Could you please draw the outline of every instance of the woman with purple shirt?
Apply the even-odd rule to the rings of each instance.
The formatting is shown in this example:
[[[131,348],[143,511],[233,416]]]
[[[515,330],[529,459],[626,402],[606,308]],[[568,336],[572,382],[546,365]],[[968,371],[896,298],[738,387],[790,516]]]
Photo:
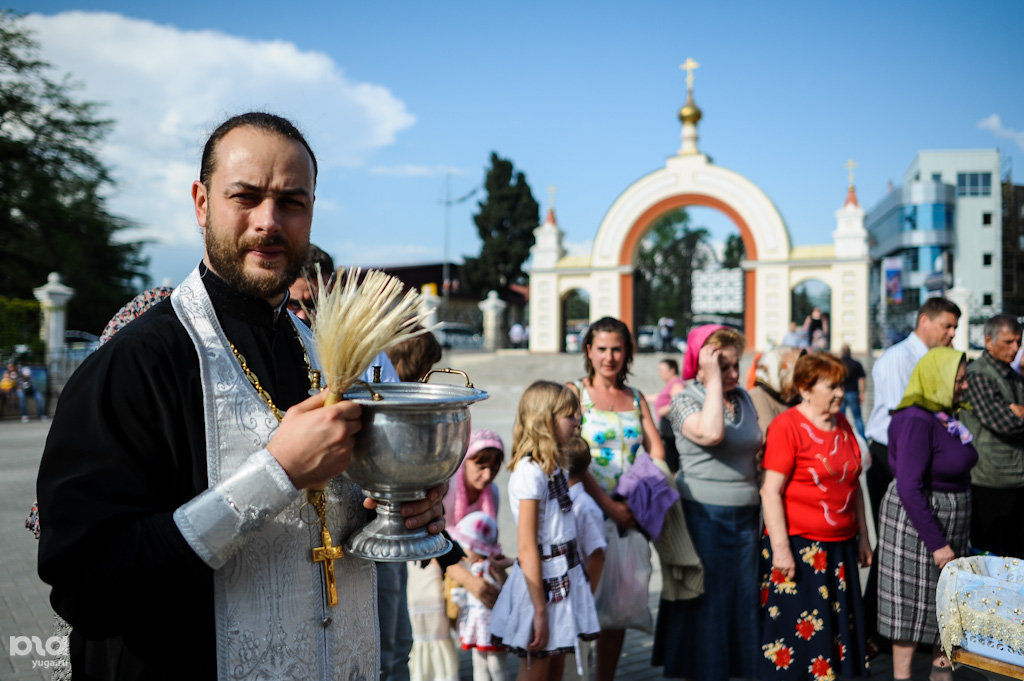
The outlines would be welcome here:
[[[977,461],[971,434],[954,416],[966,386],[966,363],[964,353],[943,346],[931,349],[916,365],[903,398],[894,411],[889,428],[889,461],[895,477],[881,503],[878,548],[879,564],[878,633],[893,640],[893,679],[910,679],[912,655],[918,643],[931,643],[934,647],[931,681],[952,681],[950,662],[938,648],[938,630],[935,607],[935,592],[939,574],[945,563],[966,553],[970,514],[970,471]]]

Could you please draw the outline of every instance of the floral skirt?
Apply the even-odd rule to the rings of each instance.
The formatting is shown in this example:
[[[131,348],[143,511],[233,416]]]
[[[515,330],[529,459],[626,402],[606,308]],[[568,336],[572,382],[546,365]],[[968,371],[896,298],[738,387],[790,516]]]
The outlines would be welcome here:
[[[760,600],[761,606],[761,654],[758,665],[758,678],[765,680],[784,680],[832,681],[838,677],[868,677],[863,606],[858,574],[857,538],[833,542],[811,540],[800,536],[790,536],[790,544],[796,566],[795,576],[791,581],[772,567],[770,542],[766,534],[762,539]]]

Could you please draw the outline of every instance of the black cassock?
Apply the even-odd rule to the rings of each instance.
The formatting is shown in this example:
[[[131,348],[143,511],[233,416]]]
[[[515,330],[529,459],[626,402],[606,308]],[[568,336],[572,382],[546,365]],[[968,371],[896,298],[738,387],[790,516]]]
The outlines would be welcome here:
[[[173,511],[208,488],[202,389],[195,346],[166,299],[121,330],[82,364],[61,393],[41,463],[37,486],[40,514],[39,575],[53,587],[50,599],[55,611],[74,626],[70,645],[75,679],[216,678],[213,590],[213,571],[191,550],[172,520]],[[308,397],[309,381],[303,350],[287,313],[260,300],[241,295],[201,264],[203,280],[225,334],[241,352],[276,405],[283,410]]]

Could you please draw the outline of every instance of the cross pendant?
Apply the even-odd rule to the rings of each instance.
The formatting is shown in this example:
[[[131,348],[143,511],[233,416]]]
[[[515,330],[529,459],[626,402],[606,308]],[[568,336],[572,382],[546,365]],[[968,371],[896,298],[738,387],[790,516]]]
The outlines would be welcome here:
[[[341,547],[334,546],[329,532],[325,526],[321,526],[321,539],[323,546],[312,548],[312,558],[314,562],[323,562],[325,584],[327,593],[327,602],[330,607],[336,606],[338,602],[338,596],[334,565],[334,560],[340,560],[344,555]]]

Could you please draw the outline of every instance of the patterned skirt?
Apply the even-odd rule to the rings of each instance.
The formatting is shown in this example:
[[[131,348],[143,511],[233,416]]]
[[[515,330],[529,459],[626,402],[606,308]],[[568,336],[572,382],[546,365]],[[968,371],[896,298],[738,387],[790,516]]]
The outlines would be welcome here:
[[[858,574],[857,538],[833,542],[811,540],[800,536],[790,536],[790,546],[796,566],[795,577],[790,581],[772,567],[770,542],[766,534],[762,539],[760,600],[761,604],[761,651],[757,678],[764,680],[784,680],[832,681],[838,677],[868,677],[863,607]]]
[[[901,502],[893,480],[882,501],[880,510],[878,556],[878,630],[880,634],[893,640],[935,644],[939,641],[935,597],[939,574],[931,553],[920,538]],[[948,492],[932,491],[930,495],[930,509],[954,553],[958,556],[966,555],[968,541],[971,507],[969,492]]]

